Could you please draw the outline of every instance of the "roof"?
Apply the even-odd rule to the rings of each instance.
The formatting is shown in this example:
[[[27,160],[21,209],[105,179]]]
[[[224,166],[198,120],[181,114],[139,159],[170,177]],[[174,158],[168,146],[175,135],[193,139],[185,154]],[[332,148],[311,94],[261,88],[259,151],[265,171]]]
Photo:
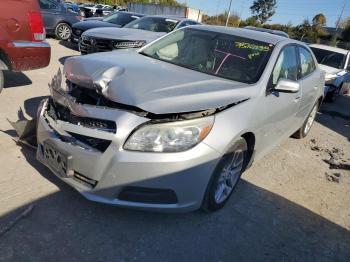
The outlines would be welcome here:
[[[275,30],[264,28],[255,27],[251,26],[248,26],[244,27],[244,28],[257,31],[265,32],[278,35],[283,36],[289,38],[289,35],[283,31],[279,30]]]
[[[247,38],[253,39],[255,40],[273,44],[275,45],[279,42],[283,41],[287,41],[296,42],[288,38],[281,36],[265,32],[258,31],[247,29],[221,26],[201,25],[197,25],[193,28],[200,29],[210,31],[227,34],[234,35]]]
[[[180,21],[185,20],[189,20],[188,18],[176,16],[174,15],[146,15],[143,17],[155,17],[159,18],[170,19]]]
[[[318,48],[318,49],[322,49],[334,52],[340,53],[345,55],[349,53],[349,51],[341,48],[324,45],[318,44],[311,44],[308,46]]]

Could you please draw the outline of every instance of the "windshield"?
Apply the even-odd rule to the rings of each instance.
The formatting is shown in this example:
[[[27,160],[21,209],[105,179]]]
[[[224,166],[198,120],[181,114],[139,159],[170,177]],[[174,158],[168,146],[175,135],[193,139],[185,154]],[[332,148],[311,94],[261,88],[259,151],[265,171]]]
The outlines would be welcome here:
[[[144,17],[144,18],[134,21],[125,26],[125,28],[129,28],[138,29],[156,32],[164,32],[168,33],[174,30],[178,22],[177,20],[169,19],[158,17]]]
[[[123,26],[138,18],[137,16],[134,16],[131,14],[124,13],[120,12],[116,12],[103,19],[103,21],[119,25]]]
[[[273,48],[272,44],[258,41],[233,35],[190,28],[184,28],[173,33],[159,40],[142,50],[141,54],[200,72],[232,80],[250,84],[258,81],[267,63]]]
[[[343,54],[327,50],[311,47],[311,48],[314,53],[317,60],[319,64],[322,64],[331,67],[339,69],[343,69],[345,64],[346,56]]]

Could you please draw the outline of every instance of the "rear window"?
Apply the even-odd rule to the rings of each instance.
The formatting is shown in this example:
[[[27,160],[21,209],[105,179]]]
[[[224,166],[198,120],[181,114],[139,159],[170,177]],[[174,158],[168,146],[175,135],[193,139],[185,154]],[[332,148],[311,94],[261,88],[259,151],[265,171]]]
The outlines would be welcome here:
[[[311,47],[312,50],[319,64],[321,64],[335,68],[339,69],[343,69],[346,61],[346,57],[345,55],[340,53],[322,49]]]

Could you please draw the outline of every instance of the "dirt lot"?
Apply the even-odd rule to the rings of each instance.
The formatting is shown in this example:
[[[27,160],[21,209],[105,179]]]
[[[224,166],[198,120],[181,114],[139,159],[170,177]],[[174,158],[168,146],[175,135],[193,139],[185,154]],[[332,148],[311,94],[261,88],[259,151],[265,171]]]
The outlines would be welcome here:
[[[79,55],[76,51],[65,47],[54,40],[48,40],[52,46],[52,59],[49,68],[22,73],[6,73],[6,87],[0,97],[0,257],[0,261],[128,261],[132,260],[147,261],[320,261],[350,261],[350,97],[340,97],[335,105],[324,105],[309,136],[302,140],[289,139],[243,175],[243,179],[225,209],[213,214],[198,212],[183,214],[163,214],[128,210],[89,202],[55,177],[35,160],[35,152],[29,148],[16,145],[13,139],[14,132],[6,119],[16,120],[20,117],[33,117],[40,99],[48,95],[47,83],[69,55]],[[5,233],[1,232],[31,204],[35,204],[34,209]]]

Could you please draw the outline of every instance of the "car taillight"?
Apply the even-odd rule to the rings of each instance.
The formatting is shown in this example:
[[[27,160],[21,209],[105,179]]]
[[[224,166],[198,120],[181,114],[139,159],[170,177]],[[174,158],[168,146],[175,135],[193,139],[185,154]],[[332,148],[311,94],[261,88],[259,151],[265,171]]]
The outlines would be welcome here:
[[[32,41],[39,42],[45,40],[45,34],[44,29],[42,16],[40,12],[29,12],[28,15],[29,23],[32,35]]]

